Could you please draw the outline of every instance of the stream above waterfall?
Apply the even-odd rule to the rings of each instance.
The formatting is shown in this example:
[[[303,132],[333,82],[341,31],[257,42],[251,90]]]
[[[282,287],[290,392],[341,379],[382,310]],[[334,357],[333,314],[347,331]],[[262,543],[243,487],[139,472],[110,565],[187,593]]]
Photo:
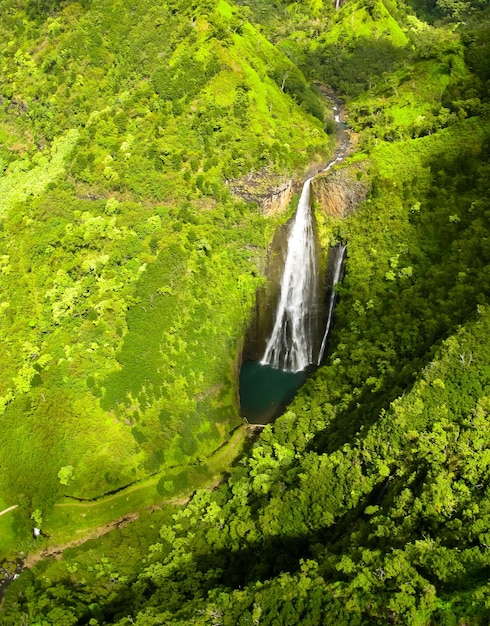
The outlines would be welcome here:
[[[332,326],[336,296],[335,286],[342,278],[346,246],[340,244],[329,249],[326,270],[321,260],[322,256],[311,206],[310,193],[311,182],[314,176],[310,176],[304,183],[295,214],[286,224],[278,229],[271,245],[267,270],[268,284],[257,291],[255,306],[244,344],[239,382],[240,406],[242,416],[251,424],[266,424],[282,414],[310,373],[323,363],[327,350],[329,334]],[[325,172],[345,158],[350,144],[345,126],[340,120],[338,103],[334,101],[333,114],[337,129],[337,147],[331,161],[316,172]]]

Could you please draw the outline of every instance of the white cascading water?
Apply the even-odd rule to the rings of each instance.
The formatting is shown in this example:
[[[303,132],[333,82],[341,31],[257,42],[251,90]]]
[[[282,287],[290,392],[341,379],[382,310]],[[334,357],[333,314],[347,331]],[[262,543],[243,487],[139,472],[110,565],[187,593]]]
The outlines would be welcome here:
[[[334,268],[331,292],[329,302],[327,321],[323,338],[318,358],[317,365],[320,366],[323,359],[327,341],[333,318],[333,313],[337,297],[335,289],[336,284],[340,281],[346,248],[346,244],[340,244],[334,248],[336,255],[334,261]]]
[[[273,329],[260,363],[283,371],[298,372],[313,364],[320,365],[323,358],[327,339],[332,321],[336,296],[334,286],[339,281],[345,252],[345,246],[339,246],[340,253],[337,258],[326,326],[319,354],[314,354],[316,339],[316,320],[318,300],[318,289],[313,219],[310,206],[310,190],[312,177],[304,183],[300,199],[288,240],[285,266],[280,288],[280,296]],[[337,156],[321,171],[326,173],[337,163],[343,160],[348,143],[343,143],[336,151]],[[333,110],[335,123],[340,123],[340,114],[336,105]]]
[[[315,361],[313,353],[313,313],[316,307],[318,295],[317,290],[317,274],[313,220],[310,208],[310,178],[304,184],[293,224],[289,235],[285,266],[280,289],[280,296],[274,326],[261,361],[261,365],[269,365],[274,368],[294,372],[302,371]]]

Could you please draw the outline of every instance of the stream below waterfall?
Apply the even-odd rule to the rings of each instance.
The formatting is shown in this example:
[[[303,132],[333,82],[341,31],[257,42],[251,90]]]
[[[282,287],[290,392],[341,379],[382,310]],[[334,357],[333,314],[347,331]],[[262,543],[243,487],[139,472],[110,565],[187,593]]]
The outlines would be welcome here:
[[[324,360],[333,319],[336,296],[335,285],[342,280],[346,247],[343,243],[329,249],[325,275],[321,276],[321,251],[317,240],[316,227],[311,209],[310,186],[313,176],[305,181],[297,209],[292,219],[277,232],[271,246],[273,253],[267,272],[269,284],[257,292],[255,311],[246,337],[239,379],[240,408],[242,416],[251,424],[267,424],[283,413],[307,378]],[[345,158],[350,144],[345,124],[340,121],[339,103],[329,97],[333,102],[333,114],[337,130],[337,146],[331,161],[316,172],[325,172]]]

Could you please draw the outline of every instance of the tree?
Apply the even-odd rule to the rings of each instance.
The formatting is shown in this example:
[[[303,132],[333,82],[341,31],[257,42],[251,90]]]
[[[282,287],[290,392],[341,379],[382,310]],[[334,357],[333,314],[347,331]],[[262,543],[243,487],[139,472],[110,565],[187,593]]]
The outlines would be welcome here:
[[[72,465],[66,465],[68,466],[64,466],[59,470],[58,475],[59,480],[61,485],[68,485],[70,479],[73,479],[73,475],[74,469]]]

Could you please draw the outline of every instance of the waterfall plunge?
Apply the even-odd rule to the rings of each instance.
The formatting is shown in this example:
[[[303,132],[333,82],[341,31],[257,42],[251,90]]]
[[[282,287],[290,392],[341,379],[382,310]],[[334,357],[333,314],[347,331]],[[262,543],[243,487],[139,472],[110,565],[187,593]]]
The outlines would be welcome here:
[[[307,366],[315,362],[313,351],[316,312],[318,299],[317,269],[313,221],[310,209],[310,178],[304,184],[296,213],[289,236],[285,266],[280,289],[280,296],[273,331],[267,343],[261,364],[286,371],[297,372],[304,370]]]
[[[334,288],[341,278],[346,247],[343,243],[331,248],[333,265],[332,288],[328,305],[328,315],[319,352],[315,354],[317,344],[316,340],[318,307],[318,296],[317,269],[313,220],[310,208],[310,189],[312,177],[304,184],[298,207],[288,240],[285,266],[280,287],[280,296],[273,329],[260,364],[288,372],[299,372],[313,364],[320,365],[324,357],[327,340],[333,320],[333,314],[337,296]],[[340,159],[336,158],[322,171],[327,171]]]

